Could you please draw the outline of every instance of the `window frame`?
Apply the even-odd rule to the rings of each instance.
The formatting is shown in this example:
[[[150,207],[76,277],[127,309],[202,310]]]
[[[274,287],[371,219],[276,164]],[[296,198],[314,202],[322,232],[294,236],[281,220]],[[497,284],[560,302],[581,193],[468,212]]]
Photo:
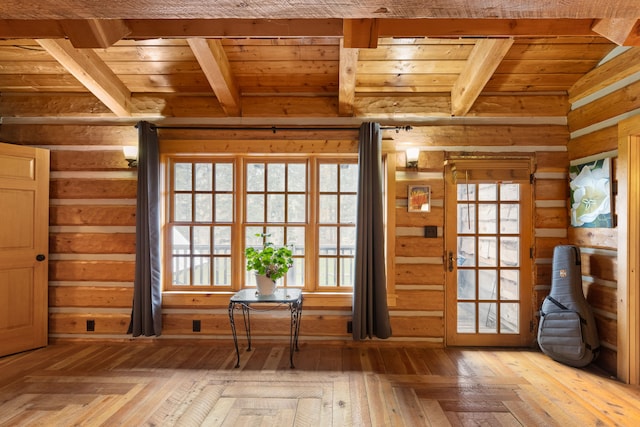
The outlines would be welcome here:
[[[292,226],[301,226],[305,228],[305,275],[302,289],[305,293],[334,294],[352,295],[353,287],[320,287],[316,278],[319,267],[318,247],[319,235],[318,213],[319,185],[319,163],[346,163],[357,164],[357,153],[343,153],[328,155],[308,153],[292,155],[284,153],[276,155],[264,153],[219,153],[213,152],[201,153],[179,152],[164,152],[161,157],[162,169],[162,198],[163,202],[162,225],[163,291],[168,293],[181,292],[188,294],[201,293],[233,292],[251,285],[245,281],[246,275],[244,249],[246,240],[245,227],[250,223],[246,223],[246,164],[251,163],[303,163],[307,164],[306,219],[304,223],[291,223]],[[227,285],[172,285],[172,274],[171,234],[169,230],[175,223],[170,221],[172,217],[174,185],[173,168],[176,162],[213,163],[221,162],[233,164],[234,200],[233,219],[231,223],[231,241],[237,243],[231,247],[231,283]],[[207,222],[201,224],[216,224]]]

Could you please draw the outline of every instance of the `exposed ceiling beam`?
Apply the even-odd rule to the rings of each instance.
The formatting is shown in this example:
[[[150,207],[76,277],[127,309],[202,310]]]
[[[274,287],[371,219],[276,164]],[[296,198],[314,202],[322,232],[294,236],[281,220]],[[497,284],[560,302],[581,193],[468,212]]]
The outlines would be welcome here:
[[[77,19],[65,20],[61,21],[62,28],[74,47],[79,48],[106,48],[128,35],[131,31],[123,20],[109,20],[89,19],[85,20]]]
[[[345,19],[343,22],[343,28],[344,48],[376,48],[378,44],[378,19]]]
[[[122,20],[122,22],[130,32],[126,37],[133,39],[160,38],[177,38],[282,37],[342,37],[345,31],[358,31],[354,24],[360,20],[325,19],[286,19],[264,20],[220,19],[188,19],[138,20]],[[494,37],[599,36],[593,29],[595,19],[378,19],[361,21],[376,24],[378,37]],[[21,20],[1,19],[0,24],[0,38],[63,38],[67,35],[59,20]],[[372,40],[372,32],[366,31],[367,40]]]
[[[514,41],[513,39],[484,39],[478,41],[471,52],[466,63],[457,80],[453,86],[451,94],[451,107],[453,116],[463,116],[468,112],[506,54],[512,45]]]
[[[358,63],[359,50],[354,48],[345,48],[342,40],[341,39],[340,50],[339,92],[339,100],[338,98],[339,112],[339,116],[352,116],[354,112],[355,91],[356,81],[357,61]]]
[[[637,30],[635,35],[633,31],[638,29],[638,19],[633,18],[629,19],[621,18],[614,18],[610,19],[601,19],[596,22],[593,27],[593,31],[621,46],[628,45],[634,45],[634,39],[638,37]]]
[[[221,43],[219,40],[208,40],[200,38],[189,38],[187,41],[223,109],[228,116],[239,116],[241,111],[241,104],[239,91],[234,81],[227,56]]]
[[[131,117],[130,99],[131,93],[112,71],[99,57],[95,52],[89,49],[80,50],[73,47],[70,41],[62,39],[57,40],[50,39],[46,40],[36,40],[42,47],[62,65],[92,93],[114,113],[119,117]]]
[[[8,19],[74,19],[79,17],[102,19],[119,19],[124,17],[132,19],[216,18],[271,19],[294,18],[405,18],[409,17],[424,18],[515,18],[617,18],[640,17],[640,3],[636,0],[619,0],[606,2],[602,0],[579,0],[565,1],[531,0],[524,1],[502,0],[479,1],[475,0],[394,0],[386,5],[378,0],[341,1],[319,0],[298,0],[294,2],[285,2],[278,0],[244,1],[233,0],[199,1],[191,0],[178,2],[171,0],[105,1],[67,0],[3,0],[0,4],[0,15]]]

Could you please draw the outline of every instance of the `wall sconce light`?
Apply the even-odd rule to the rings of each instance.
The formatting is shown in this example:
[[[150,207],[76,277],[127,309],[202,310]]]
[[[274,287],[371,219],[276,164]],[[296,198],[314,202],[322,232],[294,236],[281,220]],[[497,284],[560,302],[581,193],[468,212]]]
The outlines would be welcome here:
[[[406,168],[417,169],[418,167],[418,161],[420,152],[419,148],[410,148],[406,149]]]
[[[131,169],[138,166],[138,147],[137,145],[135,146],[124,146],[122,147],[125,159],[128,163],[128,165]]]

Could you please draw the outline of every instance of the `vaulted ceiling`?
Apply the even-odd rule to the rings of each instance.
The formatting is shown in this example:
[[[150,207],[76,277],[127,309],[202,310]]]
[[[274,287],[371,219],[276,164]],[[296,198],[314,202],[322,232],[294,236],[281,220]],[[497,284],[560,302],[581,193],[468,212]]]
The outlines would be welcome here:
[[[552,2],[545,0],[522,2],[499,0],[479,2],[474,0],[396,1],[384,4],[377,1],[227,1],[123,1],[89,2],[78,0],[4,0],[0,5],[0,112],[6,122],[7,117],[43,117],[48,109],[70,117],[139,118],[191,117],[244,120],[268,117],[372,117],[406,121],[450,117],[473,117],[479,101],[490,104],[495,96],[566,97],[575,83],[618,46],[640,46],[640,4],[637,0]]]

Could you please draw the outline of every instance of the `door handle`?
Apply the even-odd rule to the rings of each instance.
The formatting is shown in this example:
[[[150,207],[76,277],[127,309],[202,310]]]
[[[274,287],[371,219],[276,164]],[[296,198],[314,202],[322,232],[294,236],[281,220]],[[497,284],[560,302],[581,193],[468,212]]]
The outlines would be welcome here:
[[[44,254],[39,254],[36,256],[36,260],[39,262],[41,262],[45,260],[46,258]]]
[[[453,271],[454,267],[454,260],[453,253],[450,251],[448,255],[448,271],[451,272]]]

